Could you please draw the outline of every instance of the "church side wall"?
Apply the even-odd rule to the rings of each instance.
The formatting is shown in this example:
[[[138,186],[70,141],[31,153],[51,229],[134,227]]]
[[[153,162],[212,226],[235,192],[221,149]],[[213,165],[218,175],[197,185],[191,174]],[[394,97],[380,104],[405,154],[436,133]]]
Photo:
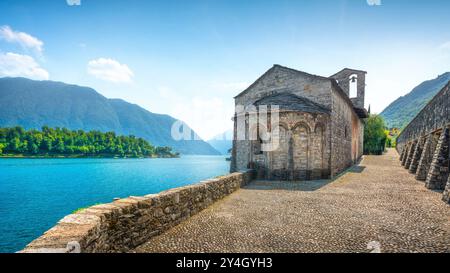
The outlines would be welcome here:
[[[335,176],[354,164],[362,155],[362,135],[363,125],[353,109],[353,106],[338,93],[338,91],[333,88],[332,97],[331,131],[331,175]]]
[[[231,171],[245,170],[248,166],[250,158],[250,150],[251,146],[249,140],[236,140],[235,142],[234,140],[236,152],[235,153],[236,155],[234,160],[235,160],[235,167]]]
[[[364,152],[364,131],[365,123],[363,121],[359,120],[359,151],[358,155],[360,159],[363,156]]]

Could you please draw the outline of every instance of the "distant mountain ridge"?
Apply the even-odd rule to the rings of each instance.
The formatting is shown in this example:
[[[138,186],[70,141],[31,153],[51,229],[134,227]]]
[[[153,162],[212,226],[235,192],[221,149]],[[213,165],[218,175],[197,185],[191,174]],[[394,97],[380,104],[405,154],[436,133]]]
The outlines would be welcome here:
[[[231,129],[223,133],[214,137],[206,142],[208,142],[208,143],[223,155],[230,155],[229,150],[232,148],[233,132]]]
[[[412,120],[426,105],[430,101],[450,80],[450,71],[439,76],[435,79],[426,81],[417,86],[408,94],[399,98],[389,105],[380,115],[385,119],[386,123],[389,128],[403,128],[412,121]]]
[[[50,81],[38,81],[22,78],[0,78],[0,127],[9,127],[19,125],[27,129],[36,128],[38,129],[45,125],[52,127],[63,127],[74,130],[79,129],[86,130],[113,131],[121,135],[133,135],[144,138],[156,146],[171,146],[175,151],[185,154],[216,155],[221,154],[204,140],[188,140],[176,141],[171,136],[171,126],[177,120],[168,115],[157,114],[150,112],[139,106],[120,99],[108,99],[91,88]]]

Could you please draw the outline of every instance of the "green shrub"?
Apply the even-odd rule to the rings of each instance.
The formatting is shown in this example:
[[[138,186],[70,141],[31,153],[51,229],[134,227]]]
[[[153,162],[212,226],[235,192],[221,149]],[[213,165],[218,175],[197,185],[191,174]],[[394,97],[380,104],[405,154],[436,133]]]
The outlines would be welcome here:
[[[370,115],[368,119],[367,118],[365,122],[364,135],[364,153],[371,155],[381,155],[385,150],[389,134],[386,134],[386,128],[384,120],[381,116],[377,115]]]

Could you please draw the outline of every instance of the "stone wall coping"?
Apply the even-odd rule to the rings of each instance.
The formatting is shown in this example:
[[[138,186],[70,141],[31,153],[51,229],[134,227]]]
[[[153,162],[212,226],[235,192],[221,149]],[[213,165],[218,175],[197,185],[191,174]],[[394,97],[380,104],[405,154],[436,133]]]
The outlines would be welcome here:
[[[26,246],[20,253],[58,253],[81,252],[125,252],[185,220],[215,202],[238,189],[251,181],[254,175],[254,170],[245,170],[240,172],[201,181],[197,183],[163,191],[159,193],[142,196],[132,196],[116,200],[106,204],[95,205],[64,217],[52,228]]]

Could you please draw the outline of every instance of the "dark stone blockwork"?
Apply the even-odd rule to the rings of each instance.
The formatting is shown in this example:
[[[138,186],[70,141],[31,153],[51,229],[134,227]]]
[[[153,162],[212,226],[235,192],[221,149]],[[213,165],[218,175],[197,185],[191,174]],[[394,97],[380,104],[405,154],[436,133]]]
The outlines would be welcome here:
[[[443,191],[443,200],[450,205],[450,180],[449,173],[450,155],[449,151],[450,139],[449,135],[450,127],[450,81],[424,108],[401,133],[397,139],[397,150],[401,156],[400,157],[403,166],[419,180],[424,181],[427,188],[433,190]]]

